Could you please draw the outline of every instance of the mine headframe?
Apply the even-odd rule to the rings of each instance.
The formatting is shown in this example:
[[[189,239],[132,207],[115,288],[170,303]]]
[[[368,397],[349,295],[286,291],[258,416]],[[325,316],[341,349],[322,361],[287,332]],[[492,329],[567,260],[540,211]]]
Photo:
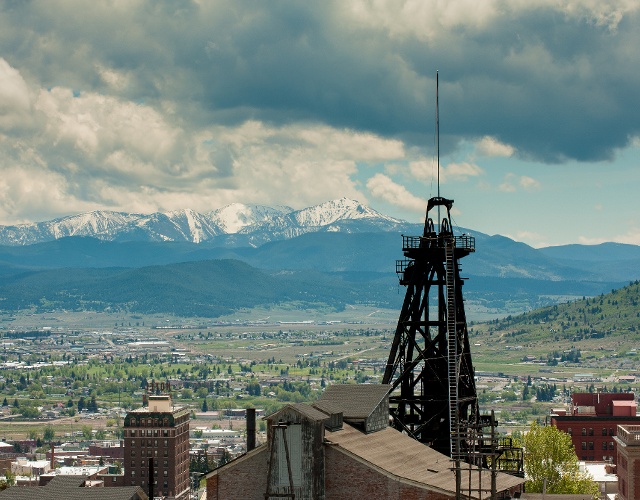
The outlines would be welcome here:
[[[401,284],[407,287],[405,297],[382,382],[391,385],[390,398],[390,416],[394,427],[444,454],[456,459],[467,457],[478,434],[482,433],[482,424],[478,404],[462,292],[463,280],[460,276],[459,260],[475,250],[475,239],[468,235],[454,236],[450,213],[454,201],[439,197],[428,200],[423,236],[403,236],[403,251],[405,259],[397,261],[396,268]],[[437,212],[438,226],[433,223],[434,212]],[[441,208],[446,213],[440,218]]]

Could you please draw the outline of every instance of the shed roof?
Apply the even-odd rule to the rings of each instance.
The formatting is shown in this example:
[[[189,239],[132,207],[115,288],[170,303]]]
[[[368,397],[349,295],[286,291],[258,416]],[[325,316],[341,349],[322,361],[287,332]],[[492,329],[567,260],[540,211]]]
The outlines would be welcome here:
[[[333,409],[340,409],[345,419],[364,419],[370,416],[380,403],[387,395],[391,386],[387,384],[335,384],[327,387],[318,400],[318,404],[322,404],[329,403]]]
[[[365,434],[347,424],[341,431],[325,433],[325,440],[333,444],[335,448],[368,463],[384,473],[394,476],[400,480],[405,480],[432,490],[455,495],[456,488],[453,460],[391,427],[371,434]],[[525,479],[502,473],[497,473],[497,491],[501,492],[523,483]],[[474,465],[471,475],[471,488],[478,488],[479,476],[483,485],[491,485],[491,472],[486,469],[479,471]],[[469,465],[463,463],[463,483],[469,485]],[[481,498],[490,498],[490,492],[485,492]],[[479,498],[477,492],[472,492],[472,498]]]

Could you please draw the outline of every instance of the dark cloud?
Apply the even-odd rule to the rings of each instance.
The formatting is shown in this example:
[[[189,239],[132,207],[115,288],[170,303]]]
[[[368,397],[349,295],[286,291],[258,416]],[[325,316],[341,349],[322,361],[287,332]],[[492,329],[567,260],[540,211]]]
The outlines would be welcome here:
[[[238,123],[251,118],[279,124],[306,121],[364,130],[421,143],[433,130],[434,73],[440,69],[443,131],[453,138],[478,138],[489,134],[515,147],[522,156],[550,162],[606,159],[640,132],[638,85],[640,81],[639,12],[626,13],[618,24],[599,24],[591,17],[544,7],[506,11],[479,24],[456,22],[428,37],[405,30],[399,37],[389,26],[360,23],[346,14],[342,2],[290,1],[261,2],[134,2],[110,3],[88,2],[5,2],[0,17],[0,54],[29,81],[48,87],[63,86],[80,91],[100,92],[158,107],[171,101],[175,122],[187,130],[194,124]],[[127,77],[120,87],[109,82],[101,72],[107,69]],[[230,164],[216,159],[223,174]]]

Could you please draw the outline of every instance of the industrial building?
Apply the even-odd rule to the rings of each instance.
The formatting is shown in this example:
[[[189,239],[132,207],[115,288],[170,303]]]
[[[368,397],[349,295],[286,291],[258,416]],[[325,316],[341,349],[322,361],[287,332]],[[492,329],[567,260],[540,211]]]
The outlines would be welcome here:
[[[578,458],[583,461],[607,461],[617,465],[617,445],[616,438],[618,425],[640,425],[640,417],[636,416],[637,406],[632,392],[624,393],[576,393],[572,394],[571,410],[554,410],[550,418],[550,424],[570,435]]]
[[[178,499],[187,498],[189,491],[189,424],[190,416],[188,408],[172,406],[171,395],[153,395],[148,397],[148,405],[128,412],[124,420],[124,466],[125,472],[124,485],[129,486],[141,486],[148,497],[163,496]]]
[[[268,432],[267,443],[207,474],[207,500],[286,498],[324,500],[351,498],[420,499],[438,500],[456,498],[456,483],[455,462],[448,457],[389,426],[389,385],[335,385],[329,387],[315,404],[291,404],[266,417]],[[509,498],[522,490],[524,478],[464,464],[462,472],[464,487],[470,490],[469,498],[489,498],[492,484],[496,486],[497,498]]]

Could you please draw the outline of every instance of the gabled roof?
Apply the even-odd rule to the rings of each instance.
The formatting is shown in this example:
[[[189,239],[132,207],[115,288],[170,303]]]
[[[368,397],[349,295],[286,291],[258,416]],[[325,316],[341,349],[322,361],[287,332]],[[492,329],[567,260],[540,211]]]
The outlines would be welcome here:
[[[381,472],[401,481],[406,481],[416,485],[421,485],[427,489],[453,494],[456,490],[454,463],[449,457],[440,453],[391,427],[374,433],[365,434],[347,424],[339,432],[325,432],[325,441],[333,445],[332,449],[339,450],[358,460],[363,461]],[[524,479],[502,473],[497,473],[497,492],[503,491],[523,483]],[[491,470],[483,469],[481,474],[474,465],[471,474],[471,486],[477,490],[478,486],[478,476],[481,475],[482,485],[491,485]],[[463,464],[463,484],[469,485],[469,465]],[[485,492],[482,498],[490,498],[489,492]]]
[[[0,499],[25,500],[32,500],[36,498],[45,498],[49,500],[148,500],[147,496],[139,486],[119,487],[97,487],[89,488],[83,487],[86,478],[78,476],[57,476],[44,486],[13,486],[0,492]]]
[[[311,405],[302,403],[296,403],[294,404],[289,404],[285,406],[277,411],[266,417],[263,419],[270,420],[277,420],[278,416],[286,410],[290,408],[301,414],[307,418],[313,421],[320,421],[327,420],[329,417],[324,413],[312,407]]]
[[[384,384],[337,384],[328,386],[318,400],[319,405],[326,403],[330,404],[332,408],[341,410],[345,420],[352,419],[365,419],[369,417],[387,395],[390,389],[390,385]]]

